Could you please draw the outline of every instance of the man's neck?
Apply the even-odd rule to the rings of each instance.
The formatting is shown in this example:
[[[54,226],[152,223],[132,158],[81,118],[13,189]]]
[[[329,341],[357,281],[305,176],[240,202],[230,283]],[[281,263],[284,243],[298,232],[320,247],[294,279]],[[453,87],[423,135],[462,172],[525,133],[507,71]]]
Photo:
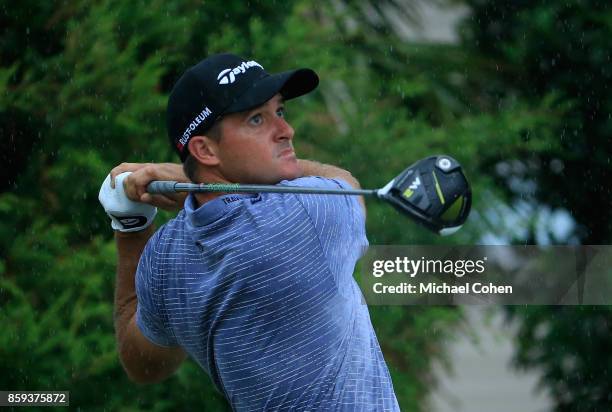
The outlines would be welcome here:
[[[216,173],[202,173],[197,177],[197,181],[194,183],[232,183],[228,181],[228,180]],[[194,196],[197,203],[198,208],[208,202],[227,193],[205,192],[200,193],[195,193]]]

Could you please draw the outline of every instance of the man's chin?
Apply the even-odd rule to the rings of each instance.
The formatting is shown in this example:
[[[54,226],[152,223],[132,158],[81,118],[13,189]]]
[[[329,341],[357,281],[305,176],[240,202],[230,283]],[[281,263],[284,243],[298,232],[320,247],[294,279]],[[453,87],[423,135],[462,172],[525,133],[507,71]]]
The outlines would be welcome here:
[[[293,180],[303,176],[303,174],[298,164],[297,160],[294,156],[293,159],[288,159],[284,162],[283,167],[280,174],[281,177],[279,181],[286,180]]]

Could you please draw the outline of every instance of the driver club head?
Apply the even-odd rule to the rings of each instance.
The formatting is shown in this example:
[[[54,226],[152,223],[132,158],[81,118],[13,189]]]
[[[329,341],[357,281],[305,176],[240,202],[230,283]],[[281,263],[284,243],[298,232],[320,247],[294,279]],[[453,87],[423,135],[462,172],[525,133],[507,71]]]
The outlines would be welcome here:
[[[471,207],[471,191],[469,183],[459,163],[447,154],[429,157],[418,161],[406,169],[384,187],[378,190],[377,195],[392,204],[396,209],[410,217],[418,223],[441,235],[449,235],[459,230],[468,217]]]

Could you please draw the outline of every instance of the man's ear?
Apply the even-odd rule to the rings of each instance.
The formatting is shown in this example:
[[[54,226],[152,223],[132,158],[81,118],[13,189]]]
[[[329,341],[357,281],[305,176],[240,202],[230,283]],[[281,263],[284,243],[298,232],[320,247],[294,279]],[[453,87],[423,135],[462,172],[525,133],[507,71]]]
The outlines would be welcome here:
[[[193,136],[188,143],[188,148],[191,156],[197,159],[201,163],[208,166],[215,166],[219,164],[219,160],[217,156],[218,150],[218,144],[213,140],[205,136]]]

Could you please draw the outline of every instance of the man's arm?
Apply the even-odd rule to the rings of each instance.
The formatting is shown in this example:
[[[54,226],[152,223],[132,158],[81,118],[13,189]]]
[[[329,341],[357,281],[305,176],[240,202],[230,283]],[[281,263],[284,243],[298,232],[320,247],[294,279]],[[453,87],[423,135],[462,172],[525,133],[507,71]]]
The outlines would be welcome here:
[[[328,178],[337,178],[346,181],[349,185],[355,189],[362,189],[357,179],[348,171],[332,165],[323,164],[315,161],[310,160],[298,159],[298,163],[302,171],[304,176],[320,176]],[[358,199],[365,215],[366,212],[365,202],[363,196],[359,196]]]
[[[118,255],[114,313],[115,332],[120,360],[130,379],[139,383],[152,383],[160,381],[174,373],[186,357],[185,353],[180,347],[167,348],[153,344],[142,334],[135,321],[137,298],[135,287],[135,276],[141,255],[148,240],[154,232],[153,225],[141,231],[126,233],[115,231],[115,237]],[[176,195],[149,195],[146,191],[147,184],[152,180],[168,180],[187,181],[181,165],[168,163],[153,164],[122,163],[111,171],[111,185],[114,189],[116,176],[128,171],[132,173],[123,180],[123,188],[127,197],[133,201],[151,204],[169,210],[180,208],[184,200],[184,194]]]
[[[180,164],[166,163],[155,164],[151,163],[122,163],[111,171],[111,183],[114,188],[114,178],[121,173],[128,171],[133,172],[125,181],[125,193],[132,200],[149,204],[169,210],[182,207],[186,194],[182,193],[159,195],[151,195],[146,192],[146,185],[153,180],[172,180],[180,182],[191,182],[186,176]],[[357,179],[348,171],[335,166],[310,160],[298,159],[298,163],[304,176],[320,176],[328,178],[336,178],[344,180],[353,188],[360,189],[361,187]],[[363,197],[359,196],[359,200],[365,214],[366,209]]]
[[[118,258],[114,312],[115,332],[118,345],[119,356],[122,364],[130,379],[138,383],[153,383],[161,381],[175,372],[186,357],[185,352],[179,347],[168,348],[159,346],[152,343],[141,333],[135,321],[137,298],[135,290],[135,275],[140,257],[149,238],[154,232],[153,225],[142,231],[129,233],[115,232],[115,236],[118,253]]]

